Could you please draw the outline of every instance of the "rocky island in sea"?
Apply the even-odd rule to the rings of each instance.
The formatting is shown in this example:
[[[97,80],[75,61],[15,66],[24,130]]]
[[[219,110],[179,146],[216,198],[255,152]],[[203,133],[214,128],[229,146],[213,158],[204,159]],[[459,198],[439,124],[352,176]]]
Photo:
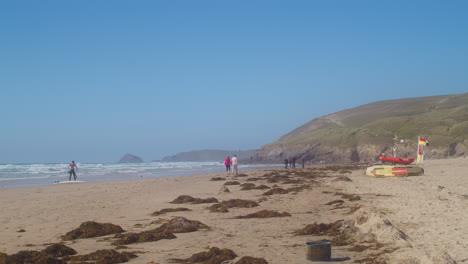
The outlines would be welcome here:
[[[144,162],[143,159],[137,156],[130,154],[126,154],[117,162],[120,163],[140,163]]]

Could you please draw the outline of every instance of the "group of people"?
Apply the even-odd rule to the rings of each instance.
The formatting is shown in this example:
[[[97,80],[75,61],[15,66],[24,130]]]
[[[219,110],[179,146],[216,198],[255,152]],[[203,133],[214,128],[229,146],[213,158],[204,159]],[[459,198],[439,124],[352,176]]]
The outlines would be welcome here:
[[[285,168],[288,168],[288,164],[290,168],[296,168],[296,157],[292,157],[290,158],[285,158],[284,163],[285,164]],[[305,168],[305,158],[303,155],[301,158],[301,162],[302,168]]]
[[[238,175],[238,160],[236,155],[234,155],[231,159],[230,156],[227,156],[227,157],[224,162],[224,163],[226,167],[226,175],[234,174],[235,172],[235,175]],[[232,165],[232,169],[231,171],[231,167]]]

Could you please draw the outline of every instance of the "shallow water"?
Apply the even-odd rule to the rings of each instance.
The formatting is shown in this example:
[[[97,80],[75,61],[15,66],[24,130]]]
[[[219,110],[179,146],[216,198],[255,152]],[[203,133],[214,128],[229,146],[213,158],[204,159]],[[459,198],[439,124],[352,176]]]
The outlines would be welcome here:
[[[121,180],[129,180],[133,179],[189,175],[209,173],[221,173],[226,170],[222,162],[146,162],[144,163],[133,163],[129,164],[115,163],[77,163],[78,170],[77,171],[78,180],[87,182]],[[28,164],[0,164],[0,188],[9,188],[48,185],[58,181],[66,181],[69,179],[68,170],[68,164],[60,163],[30,163]],[[269,165],[258,164],[256,165],[240,165],[239,170],[252,170],[278,167],[282,165]]]

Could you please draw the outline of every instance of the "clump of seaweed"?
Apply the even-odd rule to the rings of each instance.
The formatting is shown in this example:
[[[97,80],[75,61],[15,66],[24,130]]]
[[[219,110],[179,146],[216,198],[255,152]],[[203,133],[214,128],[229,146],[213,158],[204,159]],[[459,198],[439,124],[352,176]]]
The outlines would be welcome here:
[[[325,204],[326,205],[332,205],[336,204],[341,205],[346,202],[342,201],[344,200],[335,200],[331,201]]]
[[[189,220],[183,217],[175,217],[168,221],[157,228],[139,233],[133,233],[119,234],[114,237],[118,239],[112,244],[117,245],[123,245],[141,242],[148,242],[157,241],[163,239],[173,239],[177,237],[173,233],[185,233],[197,231],[201,229],[206,229],[207,231],[210,227],[198,221],[193,220]]]
[[[250,214],[242,216],[237,216],[236,218],[240,219],[255,218],[263,218],[282,217],[286,217],[291,216],[289,213],[285,212],[280,212],[269,210],[262,210],[255,213]]]
[[[238,181],[228,181],[223,184],[225,185],[240,185],[240,182]]]
[[[361,200],[361,197],[358,195],[353,194],[349,194],[338,192],[334,194],[337,195],[341,196],[342,199],[346,199],[350,201],[356,201]]]
[[[260,185],[258,186],[257,186],[253,189],[259,190],[272,189],[268,186],[264,185]]]
[[[349,177],[345,176],[339,176],[333,181],[339,181],[352,182],[352,181]]]
[[[274,176],[268,177],[267,180],[268,183],[275,183],[287,180],[290,178],[288,176],[276,175]]]
[[[288,192],[299,192],[310,188],[310,185],[307,185],[305,184],[300,186],[294,187],[293,187],[286,189]]]
[[[248,175],[244,174],[238,174],[233,177],[248,177]]]
[[[190,203],[194,204],[211,203],[217,203],[218,201],[217,199],[212,197],[210,198],[200,199],[202,198],[196,198],[186,195],[182,195],[178,197],[171,202],[169,203],[175,204]]]
[[[263,194],[263,195],[267,195],[282,194],[287,194],[289,191],[279,187],[275,188],[274,188],[264,193]]]
[[[214,177],[209,180],[211,181],[223,181],[227,179],[223,177],[222,177]]]
[[[62,257],[72,255],[74,255],[78,253],[72,248],[65,245],[59,243],[55,243],[55,244],[50,245],[43,250],[41,251],[44,253],[51,256],[56,257]]]
[[[282,182],[284,184],[299,184],[303,183],[303,180],[299,179],[287,179]]]
[[[139,233],[134,233],[118,234],[114,237],[118,239],[111,244],[116,245],[124,245],[143,242],[149,242],[158,241],[164,239],[173,239],[178,238],[171,232],[166,232],[162,231],[157,228]]]
[[[335,246],[346,246],[351,244],[354,243],[354,239],[347,233],[343,233],[333,237],[331,241],[331,243]]]
[[[259,181],[264,179],[258,177],[254,177],[252,178],[246,179],[246,181]]]
[[[193,263],[214,264],[221,264],[222,262],[231,260],[237,257],[237,256],[232,250],[228,249],[220,249],[216,247],[212,247],[207,251],[194,254],[190,257],[186,259],[170,259],[171,262],[180,263]]]
[[[12,255],[0,255],[0,260],[3,260],[0,263],[11,264],[35,263],[42,264],[67,264],[62,260],[58,259],[43,252],[28,250],[24,250],[16,253]]]
[[[320,235],[320,236],[324,235],[335,236],[341,234],[342,232],[343,225],[344,221],[342,220],[338,220],[338,221],[331,223],[327,224],[323,223],[317,224],[319,223],[310,224],[301,229],[294,231],[295,236],[302,235]]]
[[[223,205],[227,207],[228,208],[235,208],[233,207],[242,208],[251,208],[259,206],[260,205],[256,202],[251,200],[233,199],[229,199],[231,200],[221,202],[221,205]]]
[[[75,261],[73,262],[80,261],[92,261],[96,264],[104,264],[123,263],[128,261],[138,256],[134,254],[129,252],[123,252],[121,253],[115,250],[111,249],[104,249],[102,250],[98,250],[89,254],[69,257],[68,256],[67,261]]]
[[[241,188],[242,186],[241,190],[250,190],[254,189],[256,185],[253,183],[243,183],[242,185],[241,183]]]
[[[71,240],[83,238],[89,238],[103,236],[107,235],[121,233],[125,231],[119,226],[109,223],[99,223],[92,221],[88,221],[82,223],[79,227],[67,233],[61,237],[64,240]]]
[[[268,262],[263,258],[256,258],[249,256],[244,256],[238,261],[234,263],[237,264],[268,264]]]
[[[171,212],[187,211],[191,211],[190,209],[186,208],[178,207],[180,208],[166,208],[159,211],[156,211],[151,214],[151,216],[159,216],[159,215]]]
[[[219,204],[215,204],[210,207],[209,208],[210,212],[219,213],[224,213],[229,212],[228,208],[224,205],[217,203]]]
[[[0,252],[0,263],[6,263],[6,260],[8,255],[6,253]]]
[[[212,197],[203,199],[199,198],[196,198],[194,202],[191,203],[195,204],[212,203],[217,203],[219,202],[216,198]]]
[[[204,224],[199,221],[194,220],[190,220],[183,217],[175,217],[170,220],[159,227],[158,229],[162,231],[166,231],[174,233],[184,233],[197,231],[200,229],[210,230],[209,226],[208,226]]]

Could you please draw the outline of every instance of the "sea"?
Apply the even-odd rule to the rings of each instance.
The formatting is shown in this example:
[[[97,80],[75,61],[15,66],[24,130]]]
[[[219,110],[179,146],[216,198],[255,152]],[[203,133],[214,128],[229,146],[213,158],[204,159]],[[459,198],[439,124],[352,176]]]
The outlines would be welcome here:
[[[78,170],[77,171],[78,180],[88,182],[123,180],[131,180],[147,178],[178,176],[186,176],[198,174],[213,173],[225,173],[225,165],[221,162],[147,162],[143,163],[77,163]],[[0,189],[5,188],[11,188],[37,186],[51,185],[61,181],[68,181],[69,177],[68,170],[68,163],[27,163],[5,164],[0,164]],[[257,164],[253,165],[239,165],[239,171],[252,170],[257,170],[281,167],[281,165],[267,164]]]

